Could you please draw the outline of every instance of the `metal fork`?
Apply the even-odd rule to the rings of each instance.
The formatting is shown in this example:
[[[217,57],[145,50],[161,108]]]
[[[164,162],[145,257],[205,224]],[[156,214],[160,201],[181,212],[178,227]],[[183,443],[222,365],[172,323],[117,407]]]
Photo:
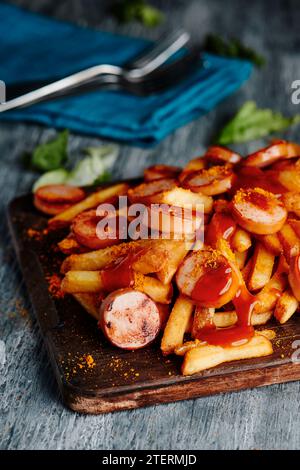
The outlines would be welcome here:
[[[179,30],[163,39],[157,44],[151,50],[140,56],[128,65],[124,67],[108,64],[102,64],[94,66],[61,79],[18,97],[8,101],[0,105],[0,113],[21,107],[28,106],[44,100],[58,96],[62,93],[65,94],[83,85],[95,83],[99,80],[97,85],[107,83],[116,85],[119,82],[125,82],[129,84],[139,83],[144,79],[149,76],[176,52],[186,45],[190,38],[189,34],[183,30]]]
[[[177,84],[185,78],[200,64],[200,48],[195,47],[187,52],[180,58],[165,65],[145,78],[139,81],[132,82],[125,79],[118,79],[116,82],[114,76],[103,76],[76,87],[59,92],[47,98],[46,101],[68,96],[80,95],[87,92],[102,90],[122,90],[140,96],[148,96],[154,93],[158,93]]]

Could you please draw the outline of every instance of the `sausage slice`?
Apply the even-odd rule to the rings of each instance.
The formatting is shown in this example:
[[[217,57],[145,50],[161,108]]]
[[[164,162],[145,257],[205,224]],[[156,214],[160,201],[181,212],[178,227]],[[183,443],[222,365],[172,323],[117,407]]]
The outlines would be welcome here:
[[[175,188],[177,184],[174,179],[161,179],[143,183],[135,187],[136,188],[129,189],[128,194],[129,199],[132,204],[137,202],[146,204],[160,202],[160,198],[157,196],[164,192],[169,191]]]
[[[201,170],[188,174],[186,178],[182,182],[182,186],[189,189],[194,192],[199,192],[206,195],[211,196],[221,194],[227,191],[231,188],[235,176],[230,167],[226,166],[221,166],[213,166],[210,168]]]
[[[102,303],[100,309],[100,317],[99,326],[109,341],[114,345],[122,349],[133,350],[143,348],[153,341],[159,333],[161,325],[161,315],[155,302],[142,292],[128,288],[115,291],[108,295]]]
[[[180,167],[161,164],[157,164],[147,168],[144,172],[144,178],[147,182],[161,179],[166,178],[176,178],[181,171],[182,170]]]
[[[260,235],[265,235],[272,234],[280,230],[286,221],[287,216],[287,212],[281,201],[273,194],[260,188],[253,188],[255,189],[241,190],[237,191],[232,201],[232,214],[235,220],[245,229],[253,233]]]
[[[83,199],[84,199],[85,195],[84,191],[77,187],[66,185],[48,185],[40,187],[35,193],[34,196],[34,204],[37,209],[47,214],[51,215],[55,215],[69,208],[69,207]]]
[[[96,211],[92,209],[88,211],[83,212],[75,217],[72,224],[72,231],[77,241],[82,245],[94,250],[100,249],[120,243],[119,235],[116,227],[115,232],[113,226],[111,227],[107,224],[105,225],[105,229],[100,229],[98,224],[101,219],[102,218],[96,215]]]
[[[177,286],[182,294],[189,297],[202,307],[213,308],[219,308],[231,301],[234,297],[239,287],[239,280],[235,268],[230,261],[225,258],[221,253],[216,250],[200,250],[195,251],[185,258],[177,272],[176,279]]]
[[[222,146],[216,145],[212,146],[210,146],[204,156],[208,161],[218,164],[225,163],[238,164],[241,160],[241,155],[237,153],[232,151],[228,148]]]

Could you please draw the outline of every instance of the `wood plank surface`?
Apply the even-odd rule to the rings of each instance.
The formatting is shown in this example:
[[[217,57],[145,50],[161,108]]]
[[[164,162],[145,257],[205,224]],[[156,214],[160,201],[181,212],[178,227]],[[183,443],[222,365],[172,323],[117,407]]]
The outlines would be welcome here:
[[[0,123],[0,144],[1,166],[0,172],[1,210],[0,242],[0,279],[0,448],[7,449],[176,449],[299,449],[300,443],[299,382],[295,382],[152,407],[96,416],[84,416],[68,410],[62,405],[38,326],[34,317],[12,246],[5,218],[6,206],[12,198],[29,190],[36,175],[22,167],[20,163],[22,154],[54,135],[54,130],[31,125]],[[233,0],[225,4],[220,0],[152,1],[166,10],[166,23],[155,30],[146,30],[138,24],[119,26],[103,12],[105,2],[78,0],[70,5],[68,1],[56,2],[49,0],[19,0],[14,2],[35,11],[103,29],[155,39],[166,30],[183,24],[200,38],[207,32],[235,35],[257,48],[268,57],[268,63],[264,69],[255,71],[249,82],[237,93],[208,115],[180,129],[154,149],[146,150],[122,145],[119,159],[114,168],[114,178],[125,178],[138,175],[146,165],[161,161],[181,164],[202,153],[216,130],[245,99],[255,99],[259,105],[272,107],[288,114],[299,112],[299,108],[291,103],[291,83],[300,77],[299,47],[300,43],[300,14],[298,2]],[[77,159],[79,150],[89,145],[98,145],[101,140],[72,135],[70,141],[70,150]],[[243,153],[255,150],[266,142],[262,140],[236,148]],[[299,140],[299,127],[285,133],[286,137]]]

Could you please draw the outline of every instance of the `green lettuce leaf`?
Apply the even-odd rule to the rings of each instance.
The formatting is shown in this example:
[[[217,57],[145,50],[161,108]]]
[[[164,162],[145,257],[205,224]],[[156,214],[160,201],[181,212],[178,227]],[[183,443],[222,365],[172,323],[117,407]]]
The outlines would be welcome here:
[[[66,183],[67,184],[78,186],[82,186],[95,184],[95,181],[100,182],[104,174],[107,181],[108,175],[107,170],[112,166],[118,155],[118,146],[108,145],[110,146],[90,147],[84,151],[87,155],[84,159],[80,161],[70,173]]]
[[[118,155],[118,147],[114,145],[106,145],[108,146],[90,147],[84,150],[87,156],[78,163],[73,170],[69,171],[63,168],[49,171],[43,174],[35,183],[33,187],[34,193],[39,187],[51,184],[66,184],[76,186],[83,186],[99,184],[103,182],[109,181],[111,176],[108,170],[112,166]]]
[[[34,184],[32,189],[34,193],[39,187],[41,187],[46,185],[55,184],[64,184],[68,178],[69,172],[63,168],[59,168],[61,169],[52,170],[43,174]]]
[[[33,167],[39,170],[44,171],[54,170],[59,168],[63,166],[67,159],[68,131],[66,130],[57,135],[57,137],[49,142],[42,144],[38,145],[34,151],[32,156],[31,163]]]
[[[226,145],[234,143],[241,143],[258,139],[276,132],[282,131],[295,124],[300,123],[300,115],[298,114],[292,117],[286,117],[281,114],[270,109],[261,109],[257,107],[256,103],[252,101],[249,101],[244,104],[233,118],[222,130],[217,137],[216,142],[217,144]]]

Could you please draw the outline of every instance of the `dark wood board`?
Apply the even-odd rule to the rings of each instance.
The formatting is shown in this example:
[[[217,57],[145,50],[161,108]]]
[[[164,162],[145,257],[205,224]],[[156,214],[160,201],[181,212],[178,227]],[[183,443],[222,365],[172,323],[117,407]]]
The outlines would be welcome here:
[[[86,413],[103,413],[186,399],[254,387],[300,379],[300,365],[291,361],[291,357],[295,350],[292,345],[295,340],[300,340],[300,319],[296,316],[285,325],[280,326],[274,322],[267,326],[276,331],[273,355],[268,357],[232,362],[189,377],[180,376],[180,365],[183,359],[178,357],[163,358],[159,349],[159,340],[150,347],[134,352],[122,351],[112,346],[105,340],[94,319],[90,318],[76,301],[70,295],[60,299],[55,299],[49,294],[46,276],[59,271],[59,264],[63,257],[53,250],[57,241],[62,238],[62,234],[52,234],[40,240],[28,236],[28,228],[42,229],[48,222],[33,208],[32,195],[26,195],[12,200],[8,210],[9,224],[15,248],[28,290],[45,342],[64,402],[73,410]],[[92,355],[96,365],[89,369],[81,359],[88,354]]]

